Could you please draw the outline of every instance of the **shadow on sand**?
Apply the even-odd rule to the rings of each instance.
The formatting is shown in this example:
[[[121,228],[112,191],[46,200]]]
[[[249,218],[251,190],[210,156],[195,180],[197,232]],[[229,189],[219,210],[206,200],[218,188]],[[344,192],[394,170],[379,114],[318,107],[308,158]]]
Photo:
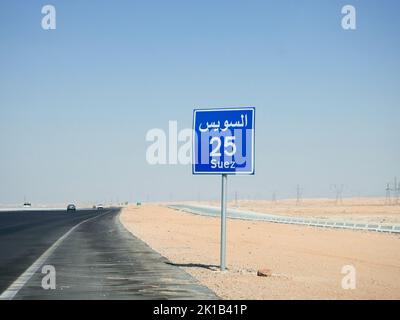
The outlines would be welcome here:
[[[190,268],[201,268],[213,271],[219,271],[219,266],[215,265],[211,265],[196,263],[191,263],[183,264],[168,262],[166,262],[166,264],[179,267]]]

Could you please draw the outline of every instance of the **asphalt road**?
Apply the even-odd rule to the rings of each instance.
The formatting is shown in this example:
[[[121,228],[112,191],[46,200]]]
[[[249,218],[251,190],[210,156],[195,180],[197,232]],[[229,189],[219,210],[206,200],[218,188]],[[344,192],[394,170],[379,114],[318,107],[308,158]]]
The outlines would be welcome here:
[[[67,213],[63,211],[31,212],[0,212],[0,296],[16,299],[213,299],[217,298],[210,290],[202,286],[188,274],[154,251],[143,242],[130,234],[119,222],[119,209],[108,209],[103,211],[91,210],[79,210],[75,213]],[[44,290],[42,286],[42,280],[45,276],[42,272],[42,267],[47,265],[54,266],[56,273],[56,288]]]

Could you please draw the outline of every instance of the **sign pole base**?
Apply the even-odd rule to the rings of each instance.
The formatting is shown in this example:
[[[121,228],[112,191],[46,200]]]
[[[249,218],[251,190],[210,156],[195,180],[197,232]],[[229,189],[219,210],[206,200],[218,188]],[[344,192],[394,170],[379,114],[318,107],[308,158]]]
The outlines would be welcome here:
[[[221,199],[221,238],[220,259],[220,270],[225,272],[226,268],[226,221],[227,199],[227,176],[226,174],[222,174],[222,178]]]

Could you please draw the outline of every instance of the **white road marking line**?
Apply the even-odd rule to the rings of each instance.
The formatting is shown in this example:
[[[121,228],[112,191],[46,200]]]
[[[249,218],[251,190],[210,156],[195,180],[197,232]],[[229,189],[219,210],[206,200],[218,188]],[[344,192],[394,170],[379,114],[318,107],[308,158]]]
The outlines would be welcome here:
[[[105,215],[111,211],[108,211],[100,215],[82,221],[73,227],[61,237],[49,248],[22,274],[0,295],[0,300],[12,300],[15,296],[37,271],[45,262],[48,258],[71,233],[77,228],[84,223],[94,219]]]

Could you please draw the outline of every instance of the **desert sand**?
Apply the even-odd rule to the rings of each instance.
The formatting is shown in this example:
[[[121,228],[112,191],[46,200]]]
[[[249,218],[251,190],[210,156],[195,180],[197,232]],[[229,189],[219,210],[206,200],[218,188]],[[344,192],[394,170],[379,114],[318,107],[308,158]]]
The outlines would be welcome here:
[[[223,299],[400,299],[400,235],[359,231],[324,229],[312,227],[236,220],[227,220],[227,263],[228,271],[222,272],[218,271],[219,255],[220,219],[212,217],[204,217],[181,212],[158,205],[147,204],[139,207],[133,206],[124,209],[120,217],[121,221],[130,232],[141,239],[173,263],[183,268]],[[342,289],[342,268],[346,265],[353,265],[356,271],[356,289]],[[258,277],[257,270],[261,268],[270,268],[273,274],[269,277]]]

